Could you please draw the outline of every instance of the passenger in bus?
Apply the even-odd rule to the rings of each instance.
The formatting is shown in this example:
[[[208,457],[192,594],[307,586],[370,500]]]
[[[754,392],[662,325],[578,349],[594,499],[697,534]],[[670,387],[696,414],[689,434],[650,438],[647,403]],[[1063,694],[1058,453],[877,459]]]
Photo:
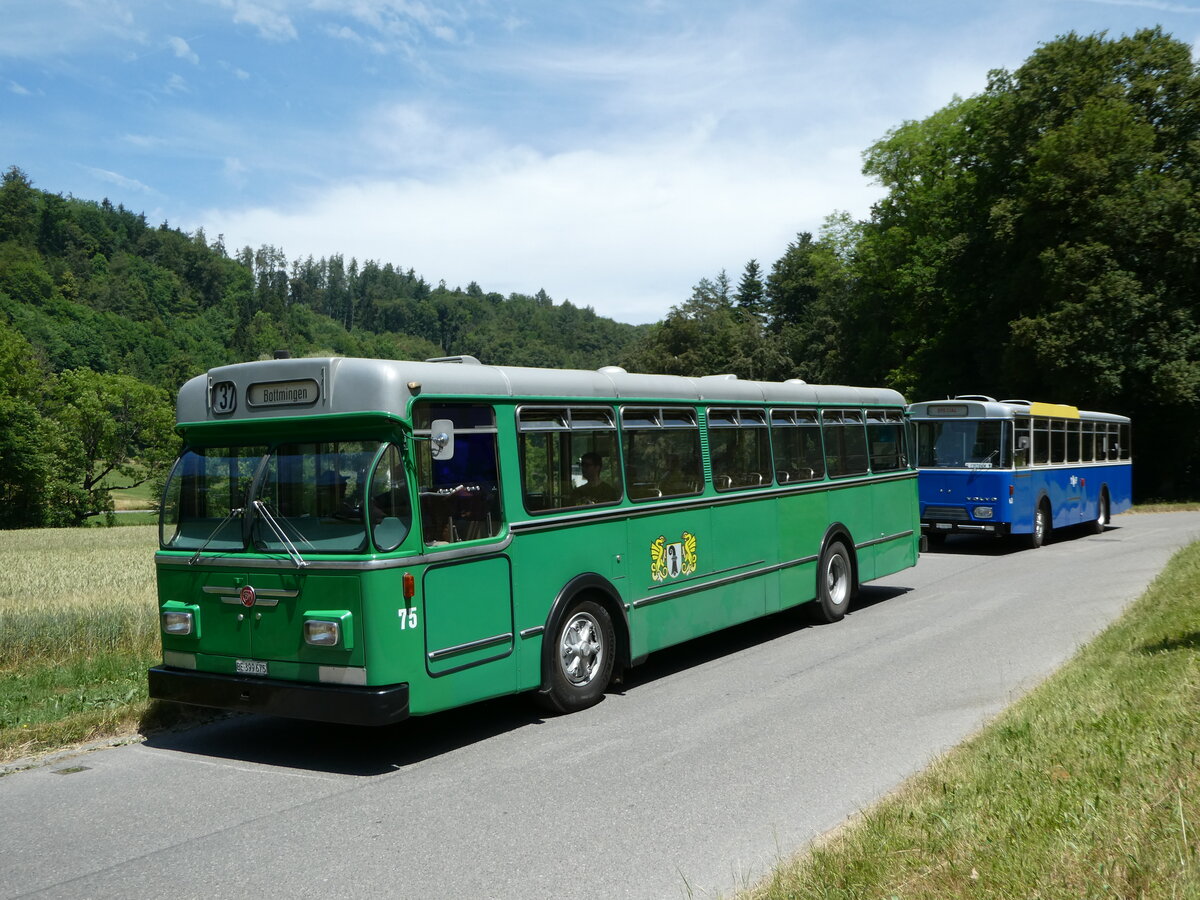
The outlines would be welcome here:
[[[577,502],[583,504],[590,504],[608,502],[617,498],[617,492],[613,486],[602,480],[601,473],[603,466],[603,459],[598,453],[589,452],[583,454],[580,459],[581,474],[584,479],[584,483],[575,489],[574,495]]]

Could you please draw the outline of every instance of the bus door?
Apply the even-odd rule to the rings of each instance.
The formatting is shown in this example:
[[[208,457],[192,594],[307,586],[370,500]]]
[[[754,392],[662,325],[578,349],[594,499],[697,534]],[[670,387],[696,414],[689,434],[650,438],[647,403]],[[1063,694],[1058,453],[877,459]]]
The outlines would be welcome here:
[[[423,603],[427,672],[436,678],[456,673],[474,672],[454,679],[459,698],[491,696],[515,690],[513,595],[510,560],[496,546],[506,533],[500,498],[495,411],[486,404],[435,402],[418,403],[414,409],[421,534],[426,554],[434,555],[434,561],[424,572],[420,594]],[[474,687],[462,687],[463,678],[474,683]]]

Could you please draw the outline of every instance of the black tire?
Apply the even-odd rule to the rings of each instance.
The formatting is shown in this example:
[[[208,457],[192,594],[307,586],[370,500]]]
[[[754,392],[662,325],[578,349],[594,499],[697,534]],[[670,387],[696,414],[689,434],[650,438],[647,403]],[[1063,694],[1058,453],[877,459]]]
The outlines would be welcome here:
[[[1029,549],[1037,549],[1044,545],[1048,538],[1051,526],[1050,513],[1047,503],[1043,500],[1038,506],[1035,511],[1033,530],[1026,538],[1026,544]]]
[[[578,711],[593,705],[601,699],[612,677],[616,647],[615,633],[611,618],[603,606],[591,600],[580,600],[573,603],[563,615],[553,635],[553,642],[544,658],[549,691],[538,695],[541,702],[550,710],[561,713]]]
[[[854,575],[849,553],[840,541],[834,541],[827,545],[821,555],[817,572],[817,595],[813,605],[813,617],[817,622],[825,624],[840,621],[848,611],[854,592]]]
[[[1102,489],[1098,504],[1098,514],[1091,524],[1092,533],[1097,534],[1102,534],[1110,520],[1109,500],[1107,491]]]

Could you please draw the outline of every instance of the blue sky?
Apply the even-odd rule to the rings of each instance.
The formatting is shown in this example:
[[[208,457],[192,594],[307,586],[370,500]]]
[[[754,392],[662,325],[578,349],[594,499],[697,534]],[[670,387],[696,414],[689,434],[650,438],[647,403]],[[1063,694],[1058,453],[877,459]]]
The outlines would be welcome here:
[[[767,271],[799,231],[814,231],[835,210],[865,218],[881,190],[861,174],[861,153],[891,128],[984,89],[989,69],[1017,67],[1040,44],[1068,31],[1121,34],[1156,25],[1194,46],[1200,37],[1200,3],[1082,0],[721,2],[701,0],[511,2],[507,0],[0,0],[0,166],[18,165],[42,189],[94,200],[106,198],[180,228],[224,236],[228,248],[274,244],[292,258],[336,253],[413,268],[432,283],[551,295],[626,322],[657,321],[697,283],[725,269],[735,282],[751,257]]]

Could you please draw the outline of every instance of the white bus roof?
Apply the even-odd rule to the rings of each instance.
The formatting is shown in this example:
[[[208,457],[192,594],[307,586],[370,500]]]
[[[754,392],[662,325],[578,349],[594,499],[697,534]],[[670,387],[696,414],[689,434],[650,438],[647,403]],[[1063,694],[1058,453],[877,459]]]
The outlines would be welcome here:
[[[1121,415],[1084,410],[1068,405],[1022,400],[1008,400],[998,401],[982,395],[961,395],[943,400],[922,401],[911,404],[908,409],[910,417],[916,419],[993,418],[1009,419],[1030,416],[1126,423],[1130,422],[1129,418]]]
[[[593,371],[483,365],[469,356],[422,362],[333,357],[248,362],[214,368],[186,382],[180,390],[176,411],[179,424],[337,413],[380,412],[405,418],[411,397],[445,396],[546,399],[578,402],[697,401],[715,403],[749,402],[793,405],[905,406],[903,395],[891,389],[812,385],[799,381],[767,382],[741,380],[730,374],[695,378],[629,373],[615,366]]]

